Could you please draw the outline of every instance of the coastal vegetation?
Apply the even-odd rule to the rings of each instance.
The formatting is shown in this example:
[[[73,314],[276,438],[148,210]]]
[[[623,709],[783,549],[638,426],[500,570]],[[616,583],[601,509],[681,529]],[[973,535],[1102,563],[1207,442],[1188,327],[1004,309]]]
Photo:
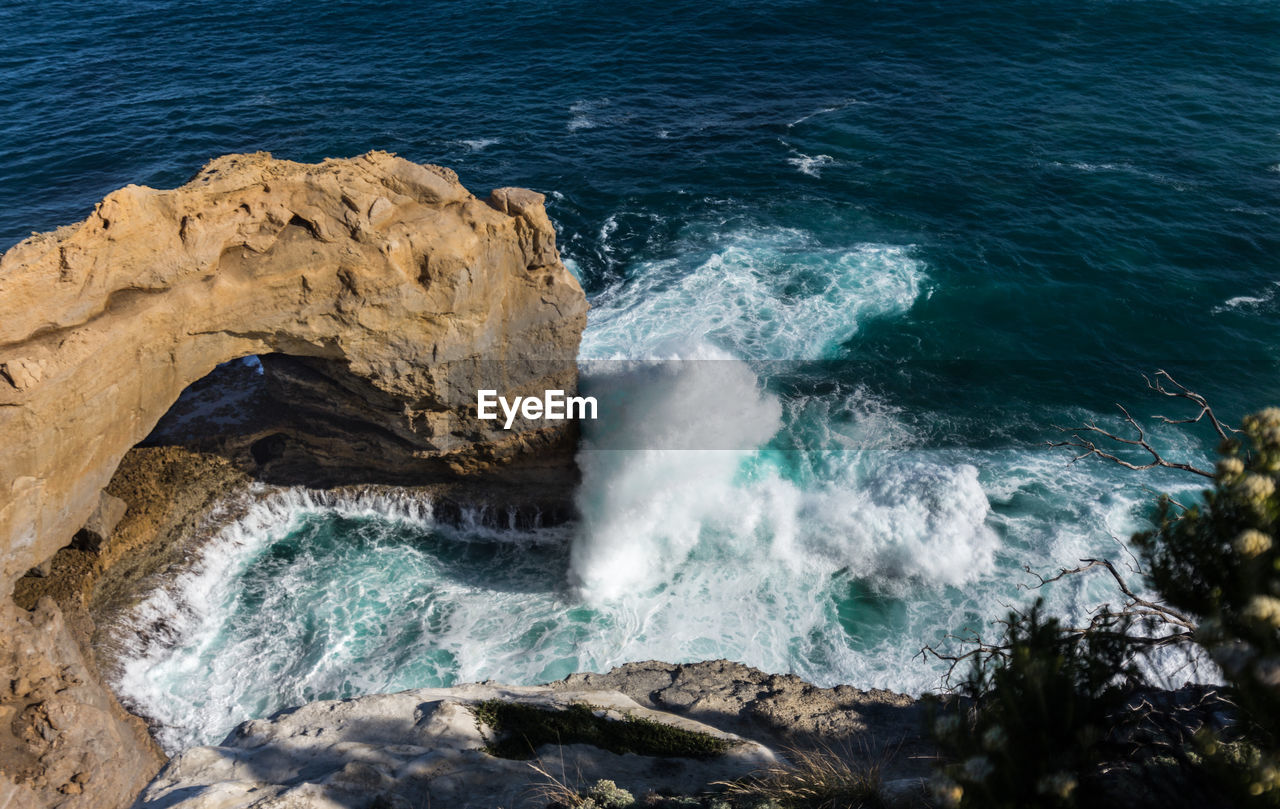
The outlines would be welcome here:
[[[1197,403],[1198,415],[1167,423],[1211,425],[1219,440],[1219,461],[1213,471],[1165,459],[1126,410],[1124,416],[1137,435],[1128,439],[1090,424],[1061,444],[1135,469],[1174,467],[1212,480],[1199,503],[1183,503],[1166,494],[1160,498],[1153,528],[1133,537],[1139,555],[1132,566],[1153,594],[1139,597],[1113,562],[1091,559],[1032,586],[1105,569],[1120,591],[1116,604],[1103,604],[1082,627],[1044,615],[1041,603],[1009,613],[996,642],[971,637],[965,649],[952,655],[925,649],[958,667],[969,666],[940,706],[932,732],[945,756],[934,783],[934,795],[941,805],[983,807],[1044,806],[1278,806],[1280,799],[1280,559],[1273,539],[1280,528],[1280,504],[1276,484],[1280,466],[1280,408],[1269,408],[1244,418],[1238,430],[1220,421],[1204,399],[1160,373],[1151,389]],[[1182,653],[1191,665],[1216,664],[1223,685],[1161,690],[1150,663],[1155,656]],[[1113,453],[1099,438],[1141,449],[1150,459],[1141,463]]]
[[[486,752],[499,758],[526,759],[533,757],[539,747],[548,744],[587,744],[620,755],[629,753],[648,756],[704,759],[722,755],[733,744],[725,739],[702,732],[687,730],[639,716],[610,717],[604,710],[588,704],[574,703],[562,709],[546,708],[519,702],[489,699],[475,705],[472,710],[482,734],[488,728]]]

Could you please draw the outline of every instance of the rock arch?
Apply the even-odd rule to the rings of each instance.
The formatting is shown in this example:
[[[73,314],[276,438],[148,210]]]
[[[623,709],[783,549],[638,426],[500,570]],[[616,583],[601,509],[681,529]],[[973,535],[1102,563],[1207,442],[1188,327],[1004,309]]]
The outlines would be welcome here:
[[[570,426],[526,423],[509,432],[474,418],[475,388],[492,387],[516,393],[576,386],[576,351],[588,309],[581,288],[560,261],[541,195],[521,189],[499,189],[483,202],[468,192],[451,171],[375,152],[355,158],[303,165],[260,154],[227,156],[209,163],[190,183],[172,191],[130,186],[108,195],[82,223],[27,239],[0,258],[0,533],[3,589],[65,545],[97,508],[100,494],[125,453],[147,435],[184,389],[225,361],[248,355],[269,355],[315,429],[291,428],[292,452],[260,452],[284,471],[306,462],[324,483],[340,479],[423,482],[448,476],[480,476],[524,466],[571,466]]]

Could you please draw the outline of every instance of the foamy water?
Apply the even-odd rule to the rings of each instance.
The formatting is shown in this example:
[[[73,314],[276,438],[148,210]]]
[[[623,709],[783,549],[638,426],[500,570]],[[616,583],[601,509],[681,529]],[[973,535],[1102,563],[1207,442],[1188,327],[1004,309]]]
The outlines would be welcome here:
[[[849,340],[868,324],[905,317],[930,290],[929,268],[909,244],[824,244],[800,230],[755,227],[691,242],[675,258],[636,265],[628,279],[596,296],[582,348],[582,385],[600,399],[602,420],[584,424],[577,524],[533,532],[438,524],[428,502],[385,491],[357,496],[263,489],[243,517],[216,531],[195,567],[151,595],[130,619],[137,631],[116,687],[133,707],[160,723],[159,738],[168,750],[217,741],[239,722],[305,701],[485,679],[530,684],[637,660],[686,661],[724,657],[831,686],[843,682],[915,692],[937,687],[940,668],[918,656],[921,646],[965,628],[984,629],[1012,603],[1030,596],[1017,588],[1023,563],[1041,568],[1120,550],[1117,542],[1141,525],[1150,495],[1106,466],[1065,466],[1063,457],[1020,449],[932,447],[933,426],[863,385],[798,387],[811,363],[843,363]],[[1078,617],[1110,593],[1098,581],[1073,581],[1046,591],[1054,610]]]

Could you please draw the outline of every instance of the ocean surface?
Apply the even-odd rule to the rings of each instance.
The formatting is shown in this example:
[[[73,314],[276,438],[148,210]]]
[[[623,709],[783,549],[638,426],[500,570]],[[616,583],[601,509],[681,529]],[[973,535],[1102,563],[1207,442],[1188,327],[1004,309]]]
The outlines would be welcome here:
[[[1044,449],[1063,426],[1093,419],[1119,428],[1114,402],[1126,403],[1170,455],[1211,464],[1211,438],[1151,418],[1195,414],[1147,392],[1141,374],[1161,369],[1210,398],[1227,420],[1280,399],[1280,4],[1215,0],[651,3],[66,2],[9,0],[0,6],[0,246],[84,217],[101,196],[129,182],[172,188],[220,153],[263,150],[305,162],[381,149],[452,167],[474,192],[515,184],[545,192],[564,256],[594,305],[580,355],[586,387],[629,406],[586,430],[579,523],[530,533],[438,525],[427,504],[387,496],[341,499],[282,489],[218,532],[193,570],[147,600],[134,618],[141,631],[116,685],[131,705],[159,723],[166,748],[217,741],[238,722],[308,700],[481,679],[533,683],[632,660],[728,658],[817,681],[918,692],[938,687],[939,665],[916,656],[921,646],[990,622],[1029,597],[1023,565],[1045,572],[1093,554],[1127,561],[1126,539],[1147,520],[1156,490],[1193,498],[1202,481],[1185,475],[1137,473]],[[1041,590],[1055,611],[1075,617],[1111,593],[1104,581],[1087,578]]]

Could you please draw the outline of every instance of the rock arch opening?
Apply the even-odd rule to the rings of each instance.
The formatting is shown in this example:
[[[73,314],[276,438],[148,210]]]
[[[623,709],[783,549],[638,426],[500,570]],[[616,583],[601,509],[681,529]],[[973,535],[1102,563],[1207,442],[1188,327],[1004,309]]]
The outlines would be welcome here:
[[[434,456],[449,438],[406,435],[394,426],[405,405],[350,371],[346,362],[278,353],[267,353],[228,360],[186,388],[138,447],[180,446],[222,456],[247,475],[270,484],[324,487],[346,484],[420,485],[450,480],[455,476],[448,463]],[[448,404],[436,401],[435,407],[448,416]]]

